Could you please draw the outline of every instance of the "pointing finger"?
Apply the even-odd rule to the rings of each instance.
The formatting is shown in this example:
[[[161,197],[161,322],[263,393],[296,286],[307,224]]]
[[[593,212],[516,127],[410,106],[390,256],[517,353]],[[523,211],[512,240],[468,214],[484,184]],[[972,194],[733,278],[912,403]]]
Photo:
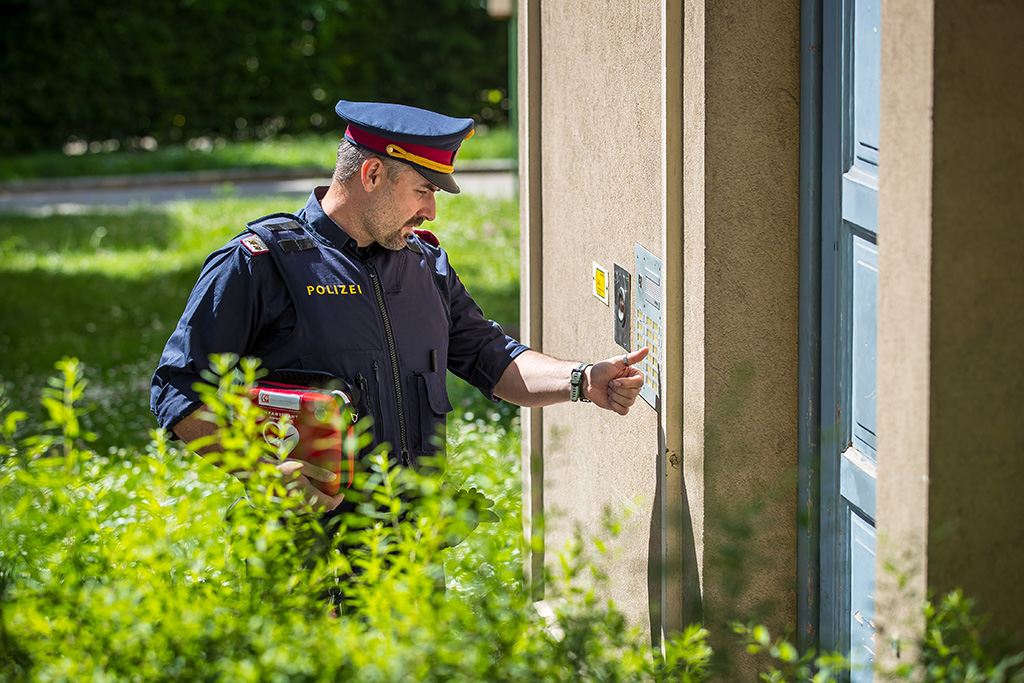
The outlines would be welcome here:
[[[648,347],[643,347],[626,355],[626,365],[631,366],[641,362],[647,355],[649,351]]]

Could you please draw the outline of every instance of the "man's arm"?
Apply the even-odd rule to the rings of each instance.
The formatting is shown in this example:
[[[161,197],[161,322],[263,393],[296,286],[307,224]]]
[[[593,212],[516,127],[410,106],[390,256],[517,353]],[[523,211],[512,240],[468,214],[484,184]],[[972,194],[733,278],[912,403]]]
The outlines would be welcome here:
[[[540,407],[570,400],[570,376],[577,363],[561,360],[530,350],[517,356],[506,369],[494,389],[494,395],[515,404],[526,407]],[[649,350],[645,347],[634,352],[602,361],[589,366],[585,370],[582,385],[582,395],[599,407],[625,415],[636,400],[644,381],[643,374],[634,366],[645,358]]]
[[[329,511],[335,508],[344,500],[345,494],[341,491],[336,497],[325,494],[314,486],[310,480],[325,482],[333,481],[337,477],[334,473],[297,459],[280,460],[265,459],[284,474],[285,479],[292,479],[290,486],[299,488],[305,500],[316,511]],[[252,473],[242,470],[232,470],[225,467],[222,451],[215,439],[217,432],[217,425],[203,418],[201,408],[181,420],[172,427],[173,432],[197,454],[244,481]],[[209,442],[203,446],[194,449],[191,445],[201,438]]]

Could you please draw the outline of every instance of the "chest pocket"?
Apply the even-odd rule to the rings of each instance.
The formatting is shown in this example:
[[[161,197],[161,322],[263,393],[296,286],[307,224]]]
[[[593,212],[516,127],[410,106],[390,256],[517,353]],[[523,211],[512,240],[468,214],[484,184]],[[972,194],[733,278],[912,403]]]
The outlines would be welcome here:
[[[413,374],[408,383],[410,395],[415,397],[417,403],[415,413],[418,418],[418,434],[414,434],[414,448],[426,454],[435,454],[445,448],[446,415],[453,409],[447,393],[444,376],[437,372],[418,372]]]

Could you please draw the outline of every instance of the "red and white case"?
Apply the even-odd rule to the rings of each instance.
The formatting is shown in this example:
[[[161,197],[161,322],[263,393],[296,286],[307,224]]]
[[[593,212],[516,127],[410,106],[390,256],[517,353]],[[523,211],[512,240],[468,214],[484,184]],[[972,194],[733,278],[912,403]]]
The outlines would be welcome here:
[[[337,477],[331,482],[310,481],[320,490],[329,495],[337,495],[343,484],[346,488],[352,486],[355,466],[353,451],[346,453],[344,447],[345,436],[351,434],[352,426],[344,418],[344,408],[353,404],[352,397],[344,391],[315,388],[272,382],[261,382],[250,389],[250,397],[263,410],[264,415],[259,421],[264,439],[275,448],[283,447],[287,457],[299,459],[334,473]]]

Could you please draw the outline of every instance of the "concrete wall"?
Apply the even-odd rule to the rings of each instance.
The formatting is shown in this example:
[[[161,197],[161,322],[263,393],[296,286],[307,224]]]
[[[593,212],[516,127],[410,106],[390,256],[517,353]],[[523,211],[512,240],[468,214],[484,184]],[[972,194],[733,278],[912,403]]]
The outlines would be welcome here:
[[[534,2],[519,7],[521,128],[524,307],[530,343],[546,353],[572,359],[597,359],[622,353],[614,343],[611,311],[591,295],[591,262],[634,270],[634,246],[637,242],[662,259],[665,344],[661,415],[642,402],[625,419],[576,403],[532,411],[526,419],[524,443],[531,534],[543,510],[545,557],[550,565],[577,527],[586,535],[600,535],[603,509],[632,514],[612,549],[610,595],[634,622],[649,626],[653,637],[701,617],[761,615],[776,627],[795,622],[797,378],[799,3],[666,3],[632,0],[596,12],[593,1]]]
[[[1019,355],[1024,332],[1024,231],[1020,228],[1024,207],[1024,129],[1021,124],[1024,96],[1020,74],[1024,72],[1024,6],[1014,1],[976,3],[920,0],[884,4],[880,221],[886,237],[880,248],[879,393],[879,526],[884,547],[879,554],[879,580],[886,579],[885,563],[892,561],[912,579],[900,600],[892,600],[893,586],[876,601],[887,637],[913,630],[915,601],[929,588],[944,591],[959,586],[995,616],[996,625],[1019,627],[1024,591],[1024,499],[1018,494],[1024,461],[1019,429],[1024,393],[1024,366]]]

